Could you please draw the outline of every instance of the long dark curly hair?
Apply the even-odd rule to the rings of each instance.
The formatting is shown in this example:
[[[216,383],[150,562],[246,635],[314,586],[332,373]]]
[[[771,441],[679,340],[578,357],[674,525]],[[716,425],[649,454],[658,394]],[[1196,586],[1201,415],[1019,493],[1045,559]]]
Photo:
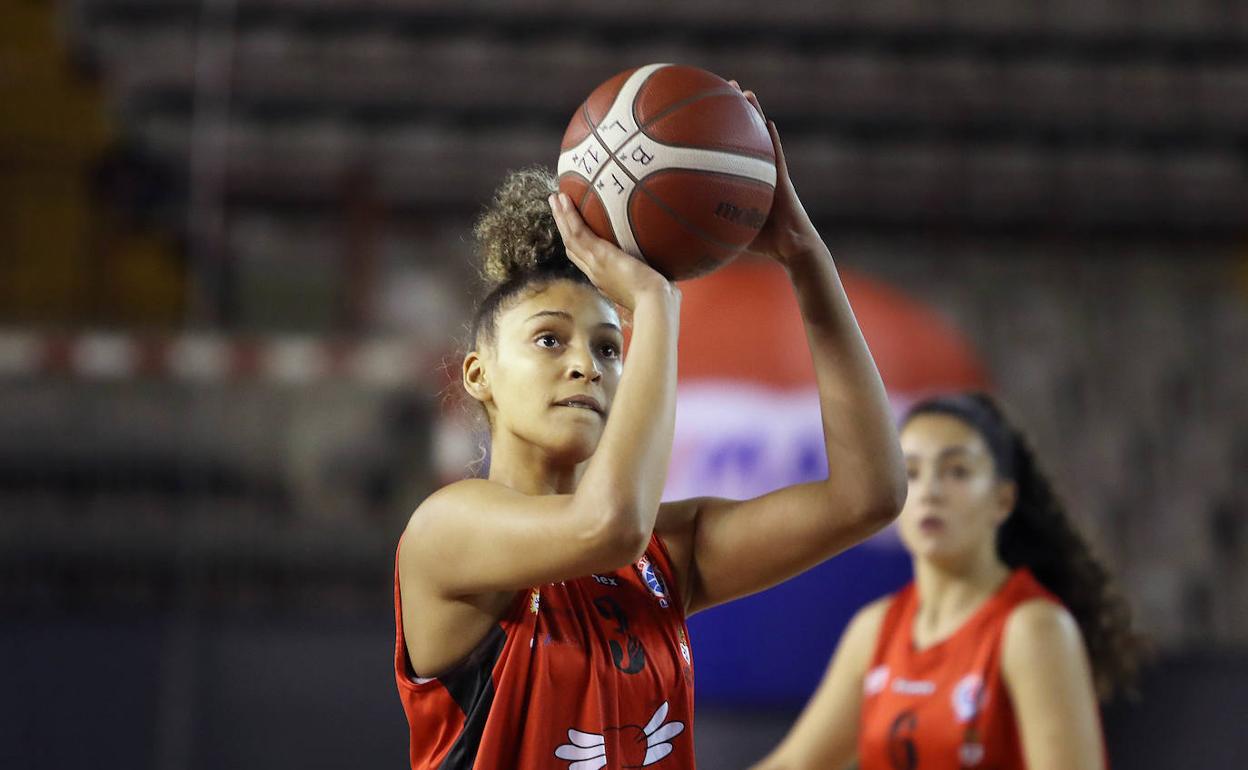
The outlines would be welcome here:
[[[1048,477],[1039,464],[1029,440],[991,395],[979,392],[939,396],[919,402],[908,411],[902,425],[921,414],[941,414],[953,416],[979,432],[992,452],[998,476],[1014,481],[1017,487],[1016,505],[996,532],[996,549],[999,557],[1009,568],[1027,567],[1042,585],[1058,597],[1076,620],[1088,652],[1097,692],[1104,701],[1121,692],[1133,692],[1140,665],[1148,649],[1145,639],[1133,628],[1130,609],[1104,565],[1097,558],[1084,536],[1077,530]]]

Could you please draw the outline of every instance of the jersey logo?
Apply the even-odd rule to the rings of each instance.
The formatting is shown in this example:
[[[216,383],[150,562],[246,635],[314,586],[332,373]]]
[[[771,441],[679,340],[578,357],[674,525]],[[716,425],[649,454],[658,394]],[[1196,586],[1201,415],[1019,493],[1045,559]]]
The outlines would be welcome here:
[[[678,631],[678,643],[681,654],[687,667],[692,665],[691,656],[691,650],[686,638],[685,633],[682,629]]]
[[[628,618],[622,607],[612,597],[604,595],[595,599],[593,603],[600,616],[616,623],[615,631],[620,637],[608,640],[608,646],[617,669],[627,674],[636,674],[644,668],[646,661],[644,646],[639,638],[630,631]]]
[[[616,727],[605,727],[602,733],[584,732],[571,727],[567,733],[569,742],[556,748],[554,756],[559,759],[569,761],[568,770],[598,770],[609,763],[607,738],[610,734],[613,752],[618,750],[623,757],[610,757],[616,766],[627,768],[647,767],[658,763],[673,751],[671,740],[683,732],[686,726],[680,721],[666,722],[670,704],[665,701],[658,708],[644,727],[630,724]]]
[[[920,696],[927,696],[933,694],[936,690],[936,686],[934,682],[923,680],[914,680],[898,677],[893,680],[892,687],[892,691],[901,695]]]
[[[971,768],[977,766],[983,759],[985,755],[985,749],[982,743],[978,739],[977,731],[972,727],[968,729],[958,752],[959,759],[964,768]]]
[[[636,562],[635,566],[642,580],[651,592],[658,600],[661,607],[665,608],[669,606],[669,599],[666,585],[661,575],[647,556],[643,556]]]
[[[868,696],[878,694],[884,690],[888,682],[890,671],[888,665],[879,665],[869,670],[864,677],[863,684],[864,694]]]
[[[960,722],[968,722],[979,713],[984,703],[984,692],[982,678],[978,673],[970,673],[961,678],[953,688],[951,701],[955,715]]]
[[[887,741],[890,764],[894,770],[916,770],[918,766],[918,752],[915,736],[917,729],[917,716],[912,708],[899,713],[890,726]]]

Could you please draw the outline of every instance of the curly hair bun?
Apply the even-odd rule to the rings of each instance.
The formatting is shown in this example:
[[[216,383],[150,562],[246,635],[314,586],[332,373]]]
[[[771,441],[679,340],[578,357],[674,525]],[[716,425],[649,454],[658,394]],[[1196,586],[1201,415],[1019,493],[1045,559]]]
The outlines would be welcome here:
[[[493,200],[473,228],[482,260],[482,277],[491,288],[501,285],[522,274],[562,268],[570,264],[548,204],[548,196],[558,191],[557,181],[548,169],[538,166],[509,173],[496,191]]]

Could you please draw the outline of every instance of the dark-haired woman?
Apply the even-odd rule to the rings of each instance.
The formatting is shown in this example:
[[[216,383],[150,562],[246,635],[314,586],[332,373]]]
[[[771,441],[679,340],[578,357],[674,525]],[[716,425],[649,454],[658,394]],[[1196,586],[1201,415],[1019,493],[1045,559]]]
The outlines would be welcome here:
[[[657,272],[592,234],[547,174],[532,171],[511,176],[477,228],[493,287],[480,306],[462,373],[463,387],[485,412],[491,438],[488,478],[460,481],[435,492],[419,506],[401,538],[396,564],[396,676],[409,727],[412,768],[693,768],[691,729],[693,662],[684,618],[693,612],[754,592],[801,572],[876,531],[897,516],[905,489],[903,468],[884,390],[841,288],[831,257],[794,194],[774,126],[762,121],[758,130],[770,130],[779,163],[774,211],[750,248],[779,262],[790,274],[804,317],[818,381],[829,467],[827,480],[783,489],[749,501],[706,499],[659,503],[673,441],[679,291]],[[632,319],[628,364],[620,360],[623,341],[618,306]]]
[[[849,624],[822,684],[788,736],[755,770],[838,769],[857,758],[859,770],[938,770],[970,768],[1001,770],[1092,770],[1107,766],[1095,693],[1106,696],[1132,678],[1139,651],[1126,606],[1068,518],[1026,441],[989,396],[971,393],[931,399],[913,406],[902,423],[901,442],[910,488],[899,522],[901,538],[912,557],[915,579],[898,593],[867,606]]]

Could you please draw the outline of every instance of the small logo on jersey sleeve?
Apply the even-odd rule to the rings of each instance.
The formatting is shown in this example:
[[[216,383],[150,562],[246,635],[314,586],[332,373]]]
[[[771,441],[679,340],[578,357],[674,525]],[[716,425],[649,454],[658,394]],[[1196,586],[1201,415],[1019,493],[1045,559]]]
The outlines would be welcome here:
[[[665,701],[658,708],[644,727],[629,725],[606,727],[602,733],[584,732],[571,727],[567,732],[569,743],[558,746],[554,753],[555,757],[569,762],[568,770],[598,770],[608,764],[608,735],[611,735],[611,752],[619,751],[623,758],[612,757],[618,766],[629,768],[650,766],[658,763],[673,751],[671,740],[683,732],[686,726],[680,721],[666,722],[670,704]]]
[[[540,588],[535,587],[531,589],[529,600],[529,612],[536,615],[539,611],[541,594],[540,593]]]
[[[976,742],[965,742],[959,746],[959,759],[963,767],[970,768],[977,766],[983,760],[985,753],[985,749],[982,743]]]
[[[863,683],[864,695],[869,696],[876,695],[884,690],[888,682],[890,671],[888,665],[879,665],[869,670],[864,677]]]
[[[657,599],[661,607],[665,608],[669,606],[669,600],[668,591],[662,576],[647,556],[644,555],[636,562],[635,566],[642,580],[651,592]]]
[[[960,722],[968,722],[977,715],[984,705],[985,695],[983,687],[982,677],[976,673],[970,673],[961,678],[954,686],[951,699],[952,705],[955,715]]]
[[[687,666],[691,666],[691,650],[686,637],[685,632],[683,630],[678,630],[678,642],[680,651],[686,665]]]

